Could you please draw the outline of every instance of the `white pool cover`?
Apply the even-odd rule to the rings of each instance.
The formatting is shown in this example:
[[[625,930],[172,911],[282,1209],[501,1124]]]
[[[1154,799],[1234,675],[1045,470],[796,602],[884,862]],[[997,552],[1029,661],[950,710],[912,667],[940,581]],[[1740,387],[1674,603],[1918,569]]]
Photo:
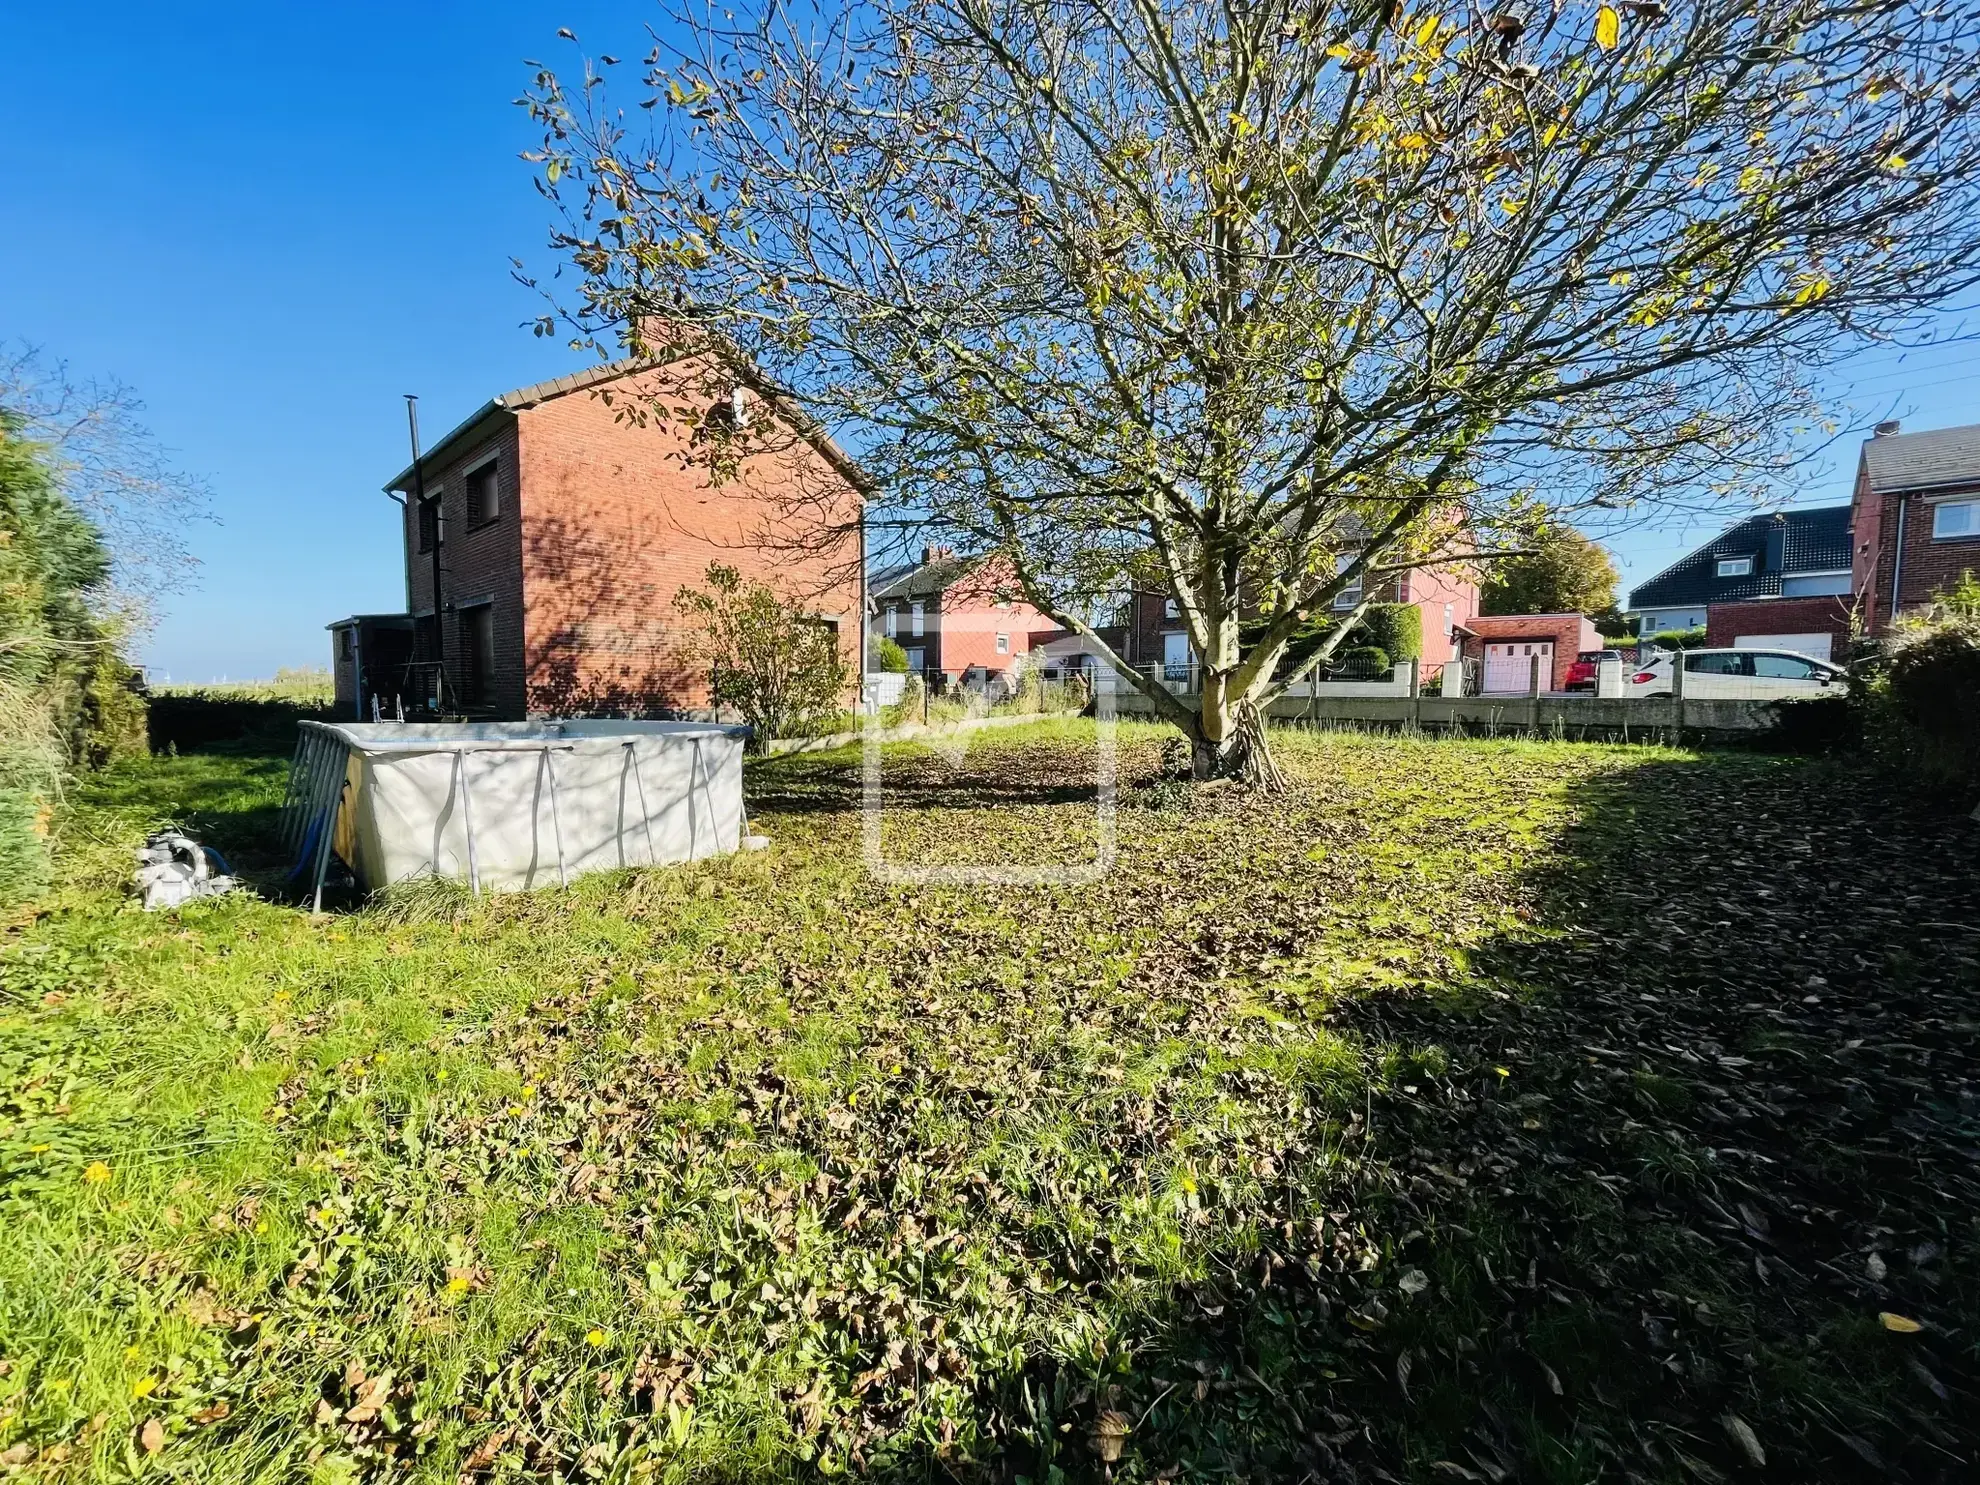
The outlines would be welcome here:
[[[293,853],[300,884],[319,898],[330,855],[341,858],[366,890],[424,875],[466,880],[478,891],[518,889],[563,882],[588,870],[686,861],[737,850],[742,826],[742,759],[745,729],[695,723],[576,720],[557,722],[438,724],[406,723],[302,723],[283,815],[283,844]]]

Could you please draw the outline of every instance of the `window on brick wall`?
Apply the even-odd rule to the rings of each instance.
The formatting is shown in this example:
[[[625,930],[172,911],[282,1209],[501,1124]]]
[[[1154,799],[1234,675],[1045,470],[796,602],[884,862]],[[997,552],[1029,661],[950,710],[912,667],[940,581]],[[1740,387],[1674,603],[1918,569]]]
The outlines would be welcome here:
[[[1339,610],[1352,609],[1362,601],[1362,579],[1358,576],[1352,585],[1343,589],[1334,596],[1333,607]],[[1345,573],[1357,558],[1358,553],[1338,553],[1335,560],[1337,575]]]
[[[896,636],[898,627],[898,610],[890,605],[884,612],[884,632],[887,637],[892,638]]]
[[[1010,650],[1009,634],[1000,633],[995,635],[995,649],[998,654],[1008,654]]]
[[[468,473],[465,478],[467,517],[470,528],[488,524],[500,517],[499,462],[491,460]]]
[[[417,550],[421,553],[431,553],[440,543],[440,497],[438,491],[417,502],[416,514],[417,522]]]
[[[1980,536],[1980,501],[1942,502],[1934,508],[1933,537],[1937,539]]]
[[[460,610],[463,670],[462,683],[462,698],[469,706],[485,706],[491,704],[495,663],[494,615],[492,604],[485,603]]]
[[[917,600],[910,603],[910,632],[913,637],[920,637],[924,635],[925,615],[923,602]]]

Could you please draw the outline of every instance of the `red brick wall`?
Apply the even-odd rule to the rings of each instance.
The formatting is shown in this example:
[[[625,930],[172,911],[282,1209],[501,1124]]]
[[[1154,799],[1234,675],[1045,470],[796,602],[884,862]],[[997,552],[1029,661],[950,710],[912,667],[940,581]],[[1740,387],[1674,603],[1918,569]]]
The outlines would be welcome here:
[[[1548,689],[1559,691],[1565,686],[1567,670],[1580,652],[1603,649],[1605,642],[1590,620],[1579,614],[1562,615],[1528,615],[1476,616],[1467,624],[1478,638],[1466,642],[1465,656],[1482,660],[1486,642],[1544,640],[1552,642],[1552,676],[1547,682]]]
[[[708,703],[706,674],[691,652],[692,631],[673,606],[681,586],[703,587],[710,562],[729,564],[822,617],[836,619],[846,664],[856,671],[861,621],[857,539],[849,536],[830,552],[801,541],[808,522],[792,516],[781,497],[810,494],[828,519],[849,519],[857,510],[857,495],[808,447],[758,455],[719,484],[686,455],[692,449],[684,430],[652,424],[642,428],[615,415],[627,406],[622,382],[616,408],[588,390],[571,393],[519,412],[523,502],[521,565],[526,602],[523,641],[528,711],[553,714],[699,709]]]
[[[473,436],[426,469],[426,492],[441,490],[442,514],[440,639],[451,691],[463,684],[466,653],[459,606],[490,598],[494,609],[495,665],[489,684],[486,708],[501,717],[521,718],[525,705],[522,539],[519,505],[517,422],[511,415],[498,412]],[[500,512],[494,521],[469,529],[464,472],[479,465],[493,452],[497,462]],[[433,609],[433,561],[431,553],[418,552],[416,502],[409,495],[405,506],[405,549],[409,555],[411,610],[416,614]]]
[[[1883,530],[1886,500],[1870,491],[1867,472],[1861,457],[1852,499],[1852,591],[1860,595],[1867,621],[1889,608],[1887,599],[1880,601],[1880,596],[1888,593],[1887,580],[1879,570],[1884,569]]]
[[[1056,626],[1041,611],[1017,596],[1018,585],[1014,573],[1006,560],[994,557],[942,591],[931,615],[937,637],[929,658],[929,668],[938,667],[952,679],[973,667],[999,673],[1028,652],[1032,631],[1048,632]],[[996,635],[1006,635],[1008,653],[997,652]]]
[[[1903,553],[1897,598],[1900,611],[1917,609],[1931,602],[1934,594],[1955,584],[1965,570],[1980,573],[1980,536],[1935,539],[1932,534],[1934,501],[1918,494],[1904,495],[1888,494],[1869,498],[1881,503],[1879,522],[1883,538],[1876,553],[1875,601],[1869,631],[1880,634],[1891,620],[1891,595],[1897,548],[1898,508],[1903,501]],[[1970,498],[1980,494],[1980,487],[1950,493]]]
[[[1844,596],[1813,597],[1733,602],[1709,605],[1706,640],[1708,647],[1729,648],[1742,636],[1817,633],[1831,635],[1831,658],[1840,662],[1847,657],[1850,640],[1851,599]]]

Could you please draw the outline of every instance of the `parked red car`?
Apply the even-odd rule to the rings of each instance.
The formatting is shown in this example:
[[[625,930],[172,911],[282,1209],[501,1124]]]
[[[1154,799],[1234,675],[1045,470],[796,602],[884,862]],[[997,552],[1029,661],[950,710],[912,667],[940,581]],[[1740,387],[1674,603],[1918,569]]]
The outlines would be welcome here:
[[[1579,652],[1566,671],[1563,688],[1567,691],[1593,690],[1596,683],[1596,666],[1606,656],[1613,656],[1619,663],[1623,658],[1619,652],[1606,650]]]

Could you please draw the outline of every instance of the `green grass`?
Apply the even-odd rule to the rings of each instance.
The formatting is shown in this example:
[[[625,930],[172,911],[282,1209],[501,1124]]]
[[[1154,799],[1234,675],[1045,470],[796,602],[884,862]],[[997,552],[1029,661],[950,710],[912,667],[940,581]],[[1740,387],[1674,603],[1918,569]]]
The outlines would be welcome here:
[[[1932,921],[1980,923],[1936,819],[1824,763],[1650,749],[1286,734],[1290,797],[1151,788],[1161,733],[1124,725],[1118,863],[1097,884],[1061,887],[885,884],[861,866],[856,756],[810,755],[751,765],[752,819],[774,849],[685,868],[590,876],[566,890],[480,899],[428,882],[324,918],[248,897],[146,917],[121,895],[130,842],[160,819],[182,821],[267,882],[282,759],[193,753],[100,777],[63,822],[60,890],[0,951],[0,1460],[51,1476],[333,1480],[487,1472],[621,1480],[756,1480],[861,1471],[893,1478],[1099,1478],[1101,1418],[1126,1422],[1116,1480],[1386,1472],[1405,1478],[1690,1479],[1741,1468],[1721,1414],[1737,1413],[1800,1478],[1847,1477],[1865,1448],[1920,1472],[1972,1448],[1973,1211],[1970,1192],[1973,942],[1924,942],[1876,904],[1910,901]],[[883,847],[904,864],[1079,862],[1094,848],[1090,723],[1062,722],[981,734],[960,768],[923,749],[892,748]],[[1944,1024],[1918,1049],[1888,1016]],[[1922,1333],[1886,1331],[1879,1309],[1918,1317]]]

